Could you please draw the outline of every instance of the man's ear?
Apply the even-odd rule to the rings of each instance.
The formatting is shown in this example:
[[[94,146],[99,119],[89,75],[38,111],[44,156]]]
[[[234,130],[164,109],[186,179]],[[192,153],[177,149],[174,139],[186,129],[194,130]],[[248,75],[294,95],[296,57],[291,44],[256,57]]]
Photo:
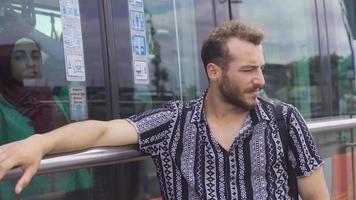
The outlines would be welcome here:
[[[207,66],[207,73],[209,80],[214,82],[219,80],[222,74],[222,68],[217,65],[213,63],[208,63]]]

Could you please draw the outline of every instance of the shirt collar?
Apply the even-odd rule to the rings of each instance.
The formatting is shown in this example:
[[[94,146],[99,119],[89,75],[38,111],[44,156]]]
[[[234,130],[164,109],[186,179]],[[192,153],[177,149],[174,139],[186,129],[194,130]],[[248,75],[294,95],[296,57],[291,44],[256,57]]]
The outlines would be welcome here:
[[[204,98],[205,98],[207,93],[207,89],[206,89],[201,96],[197,99],[196,99],[195,103],[196,103],[194,107],[193,116],[191,119],[192,124],[193,123],[198,122],[202,122],[204,119],[204,113],[203,108]]]
[[[258,120],[264,120],[269,121],[271,120],[267,113],[270,113],[269,110],[273,109],[271,108],[266,107],[268,106],[264,106],[263,101],[267,101],[265,100],[263,100],[259,98],[257,98],[257,105],[253,111],[250,112],[255,112],[258,118]]]
[[[207,90],[205,90],[201,96],[197,99],[195,101],[196,105],[195,103],[193,114],[193,118],[192,116],[191,121],[193,123],[197,122],[201,122],[204,121],[204,109],[203,111],[204,100],[206,96],[207,92]],[[267,109],[262,103],[263,100],[260,100],[258,97],[257,99],[257,103],[256,107],[252,110],[250,112],[251,119],[254,121],[260,121],[261,119],[264,120],[270,121],[270,119],[267,113]]]

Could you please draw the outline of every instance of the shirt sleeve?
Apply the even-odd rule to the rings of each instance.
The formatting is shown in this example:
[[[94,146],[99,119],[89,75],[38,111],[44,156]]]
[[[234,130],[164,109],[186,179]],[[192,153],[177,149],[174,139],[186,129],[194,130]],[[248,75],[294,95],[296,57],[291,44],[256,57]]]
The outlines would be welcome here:
[[[138,134],[139,143],[139,147],[142,152],[149,154],[153,156],[159,154],[162,144],[167,140],[172,131],[171,129],[173,121],[174,111],[172,103],[169,103],[160,108],[134,115],[127,118],[127,121],[134,126]]]
[[[289,146],[289,152],[288,156],[297,175],[297,177],[301,177],[308,176],[315,170],[319,168],[324,162],[320,156],[318,152],[317,147],[311,134],[307,126],[305,121],[300,113],[295,107],[291,106],[290,108],[289,123],[289,143],[288,148]]]

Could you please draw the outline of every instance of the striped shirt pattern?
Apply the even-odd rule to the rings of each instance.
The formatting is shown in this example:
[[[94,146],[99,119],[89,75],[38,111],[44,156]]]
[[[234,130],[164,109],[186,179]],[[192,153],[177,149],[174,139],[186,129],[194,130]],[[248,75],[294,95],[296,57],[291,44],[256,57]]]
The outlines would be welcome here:
[[[250,111],[250,114],[239,131],[231,147],[227,152],[212,136],[204,114],[203,107],[204,94],[199,98],[189,102],[173,101],[158,109],[131,116],[127,119],[136,129],[139,135],[139,148],[145,153],[150,154],[156,167],[162,195],[164,199],[170,200],[191,199],[211,199],[228,200],[232,199],[251,200],[298,199],[297,191],[293,189],[288,175],[293,172],[298,177],[308,176],[324,162],[319,155],[316,146],[304,120],[296,108],[284,102],[282,112],[287,125],[287,133],[289,142],[287,157],[284,151],[275,118],[272,104],[263,100],[259,100],[255,109]],[[288,171],[286,163],[286,157],[293,168],[292,172]]]

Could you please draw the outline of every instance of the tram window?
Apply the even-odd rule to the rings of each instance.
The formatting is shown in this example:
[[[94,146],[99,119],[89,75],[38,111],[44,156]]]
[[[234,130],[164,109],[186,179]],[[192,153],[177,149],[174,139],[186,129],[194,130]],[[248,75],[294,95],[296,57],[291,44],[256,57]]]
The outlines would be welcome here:
[[[194,1],[187,1],[183,3],[176,1],[162,1],[148,0],[144,2],[145,28],[147,47],[148,50],[147,61],[149,73],[149,82],[146,84],[137,84],[133,83],[132,66],[128,65],[120,65],[119,75],[117,74],[119,85],[120,113],[121,117],[126,117],[132,114],[161,106],[171,100],[182,99],[188,100],[194,98],[202,92],[200,86],[200,72],[202,68],[199,64],[200,59],[197,41],[194,6]],[[121,37],[119,27],[117,32],[115,33],[115,37]],[[126,41],[125,49],[131,49]],[[131,76],[127,76],[128,72]],[[119,52],[123,54],[126,52]]]
[[[351,30],[355,30],[356,25],[354,20],[355,12],[352,8],[354,8],[356,2],[344,0],[340,1],[336,0],[326,1],[326,10],[327,14],[326,17],[328,25],[327,28],[328,33],[329,51],[330,53],[329,58],[331,66],[331,71],[332,91],[333,97],[332,101],[333,111],[333,115],[352,115],[356,114],[356,102],[355,67],[354,55],[356,48],[356,42],[355,33]]]
[[[272,98],[276,98],[286,102],[291,103],[299,108],[305,118],[307,118],[323,116],[323,100],[320,93],[322,85],[320,78],[315,74],[320,74],[321,68],[319,61],[319,57],[318,43],[314,5],[314,1],[307,1],[277,0],[272,3],[265,1],[250,0],[248,1],[232,1],[231,5],[233,18],[241,20],[261,28],[266,32],[266,36],[263,42],[266,62],[265,75],[266,83],[265,90],[267,95]]]
[[[133,72],[131,47],[129,34],[127,34],[126,24],[122,18],[117,18],[117,13],[125,14],[127,7],[122,6],[122,1],[111,0],[113,17],[114,31],[114,36],[117,48],[116,57],[116,64],[119,69],[115,75],[117,78],[119,90],[119,99],[118,103],[120,111],[120,117],[126,117],[139,112],[159,107],[171,100],[181,99],[188,100],[194,98],[203,92],[200,86],[200,72],[204,69],[199,63],[200,59],[199,52],[200,45],[198,40],[197,29],[209,29],[214,20],[204,15],[205,23],[200,24],[196,24],[196,9],[195,4],[198,4],[201,10],[207,10],[211,5],[202,1],[199,3],[193,0],[186,1],[166,0],[127,1],[130,2],[144,2],[144,7],[146,40],[148,49],[147,62],[149,73],[149,81],[145,84],[135,84]],[[125,188],[125,193],[120,196],[123,199],[140,199],[144,197],[152,198],[160,196],[159,187],[159,183],[155,175],[155,169],[151,160],[147,160],[139,163],[132,163],[126,171],[113,169],[101,170],[101,174],[110,173],[110,178],[114,175],[119,177],[109,183],[105,179],[99,182],[105,188],[109,188],[114,184],[116,188]],[[212,12],[210,10],[202,13]],[[136,191],[140,188],[140,192]]]
[[[43,24],[39,23],[42,15],[49,18],[43,10],[39,15],[32,2],[26,1],[29,5],[20,1],[1,1],[0,13],[1,27],[0,32],[1,64],[0,68],[1,72],[0,88],[1,106],[1,125],[2,129],[0,142],[2,144],[24,138],[34,133],[44,133],[69,122],[68,109],[66,109],[68,102],[58,101],[56,100],[65,98],[66,93],[65,88],[56,88],[66,86],[64,75],[64,58],[60,38],[56,36],[60,35],[60,28],[52,23],[52,33],[46,32],[43,28],[50,23]],[[52,94],[55,87],[59,94]],[[48,10],[47,14],[51,13],[59,11],[54,10],[52,11]],[[58,14],[57,19],[60,23]]]
[[[356,106],[355,63],[354,59],[355,45],[354,37],[356,28],[355,19],[355,2],[348,0],[338,0],[318,1],[318,6],[324,10],[317,15],[326,15],[318,18],[320,25],[318,30],[316,9],[315,1],[305,0],[300,1],[284,0],[278,0],[271,2],[252,0],[247,1],[231,1],[232,15],[234,19],[240,19],[263,29],[267,33],[263,44],[266,62],[265,72],[266,84],[265,90],[269,97],[280,99],[297,106],[307,120],[316,120],[321,117],[348,117],[355,114]],[[354,174],[352,158],[353,150],[345,147],[347,143],[352,143],[353,130],[343,130],[339,131],[328,131],[312,134],[322,156],[325,160],[324,171],[329,191],[333,199],[342,198],[351,198],[355,195],[353,190],[354,186],[352,178]],[[329,49],[322,49],[325,54],[329,53],[328,59],[320,55],[318,47],[319,42]],[[322,39],[319,41],[318,31]],[[325,23],[326,27],[320,27]],[[327,42],[322,36],[326,36]]]
[[[69,103],[69,87],[71,83],[66,80],[65,68],[61,14],[58,0],[1,0],[0,5],[0,145],[28,137],[36,133],[44,133],[72,121]],[[44,199],[53,196],[66,198],[74,192],[87,190],[93,185],[92,174],[90,170],[84,169],[71,172],[40,176],[36,176],[28,187],[21,194],[20,198]],[[103,94],[104,88],[104,78],[101,60],[96,56],[96,62],[88,62],[87,69],[87,77],[88,83],[84,82],[80,85],[88,86],[89,114],[94,113],[90,118],[99,119],[105,119],[105,96],[98,94]],[[0,181],[0,199],[16,199],[13,189],[17,180]],[[100,55],[100,44],[84,44],[92,49],[84,53]],[[90,21],[91,27],[95,26],[99,30],[98,18]],[[88,12],[84,9],[89,6],[96,8],[96,2],[85,4],[83,12]],[[91,16],[95,16],[95,12],[90,8]],[[80,199],[87,199],[86,195]],[[100,116],[94,115],[100,112]]]

